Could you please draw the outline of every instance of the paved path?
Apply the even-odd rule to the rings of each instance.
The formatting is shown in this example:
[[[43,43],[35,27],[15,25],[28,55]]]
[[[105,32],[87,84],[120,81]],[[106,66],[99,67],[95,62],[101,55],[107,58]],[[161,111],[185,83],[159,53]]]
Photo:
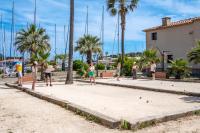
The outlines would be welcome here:
[[[35,92],[40,92],[47,95],[51,95],[59,98],[87,108],[98,112],[116,119],[119,120],[123,119],[127,120],[132,123],[138,122],[136,121],[156,117],[164,117],[162,116],[183,112],[181,111],[186,111],[200,108],[200,97],[191,97],[183,95],[178,95],[163,93],[154,92],[138,90],[129,89],[125,89],[121,87],[117,87],[101,85],[92,85],[85,83],[76,82],[72,85],[65,85],[61,82],[56,82],[53,87],[46,87],[44,83],[37,83]],[[25,87],[31,88],[31,85],[25,85]]]
[[[129,78],[130,79],[125,78],[121,78],[120,81],[115,80],[117,79],[110,78],[112,79],[98,79],[95,81],[99,82],[115,84],[126,85],[138,86],[143,87],[147,87],[155,89],[168,90],[172,91],[189,92],[200,93],[200,83],[184,82],[179,82],[167,81],[155,80],[145,79],[141,79],[133,80]]]

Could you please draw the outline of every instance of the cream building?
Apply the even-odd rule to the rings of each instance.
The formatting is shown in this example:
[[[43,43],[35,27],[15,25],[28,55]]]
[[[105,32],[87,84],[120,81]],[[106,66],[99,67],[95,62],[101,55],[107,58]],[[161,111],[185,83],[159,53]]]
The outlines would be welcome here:
[[[182,20],[176,22],[172,22],[170,17],[164,17],[166,18],[162,18],[162,25],[160,26],[154,27],[147,29],[143,31],[146,32],[146,45],[147,49],[149,49],[154,48],[158,50],[160,54],[164,53],[165,57],[165,69],[167,64],[168,59],[169,60],[175,59],[182,58],[187,60],[187,53],[195,46],[197,41],[200,40],[200,17],[193,18]],[[191,67],[195,69],[199,69],[199,67],[200,66],[191,64]],[[162,66],[163,65],[159,66],[162,67]]]

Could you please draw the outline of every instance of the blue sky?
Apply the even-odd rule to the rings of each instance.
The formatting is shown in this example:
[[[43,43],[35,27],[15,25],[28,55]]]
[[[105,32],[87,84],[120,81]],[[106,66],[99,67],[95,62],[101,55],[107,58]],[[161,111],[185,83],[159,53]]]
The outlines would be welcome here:
[[[161,23],[161,18],[167,16],[172,17],[172,21],[174,21],[187,18],[196,17],[200,14],[200,0],[140,0],[138,7],[134,12],[128,14],[127,17],[126,33],[125,38],[125,52],[132,52],[143,51],[145,48],[145,33],[142,32],[143,29],[162,24]],[[57,24],[57,53],[64,53],[64,25],[68,25],[69,21],[69,0],[37,0],[37,24],[42,27],[46,28],[47,32],[51,38],[52,51],[54,50],[54,25]],[[86,17],[86,7],[89,6],[89,34],[91,34],[99,36],[100,34],[101,17],[102,11],[102,6],[106,6],[106,0],[75,0],[75,42],[84,34]],[[27,23],[33,23],[34,0],[15,0],[15,30],[16,32],[23,28],[27,27]],[[111,17],[109,13],[105,10],[105,44],[104,49],[110,53],[108,54],[117,53],[118,50],[117,45],[117,41],[114,42],[114,38],[115,34],[117,19],[116,17]],[[3,16],[3,23],[6,29],[7,52],[8,52],[10,41],[11,14],[12,0],[0,0],[0,12]],[[80,58],[79,54],[75,53],[75,58]],[[54,53],[52,52],[52,57]]]

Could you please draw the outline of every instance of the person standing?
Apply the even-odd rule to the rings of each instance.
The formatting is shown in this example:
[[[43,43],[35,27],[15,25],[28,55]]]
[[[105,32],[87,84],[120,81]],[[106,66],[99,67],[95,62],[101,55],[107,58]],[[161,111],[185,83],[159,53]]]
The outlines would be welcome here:
[[[121,63],[118,63],[116,71],[117,81],[121,81],[118,79],[120,78],[121,68]]]
[[[37,79],[37,73],[38,69],[37,71],[37,65],[38,65],[37,61],[34,61],[32,67],[32,73],[33,81],[32,86],[32,90],[35,90],[35,86]]]
[[[22,62],[20,61],[19,60],[16,64],[16,68],[18,79],[18,86],[22,86],[22,76],[23,78],[22,71]]]
[[[52,65],[47,65],[45,72],[45,73],[46,86],[48,86],[48,77],[50,81],[50,86],[52,86],[52,71],[54,71],[54,69]]]
[[[155,76],[156,68],[156,63],[153,61],[152,60],[150,67],[150,71],[152,76],[152,80],[155,80]]]
[[[92,84],[92,79],[94,84],[95,84],[95,75],[94,74],[95,68],[92,62],[90,65],[88,74],[90,79],[90,83]]]
[[[137,66],[135,62],[134,61],[132,68],[132,76],[133,80],[136,79],[137,79]]]

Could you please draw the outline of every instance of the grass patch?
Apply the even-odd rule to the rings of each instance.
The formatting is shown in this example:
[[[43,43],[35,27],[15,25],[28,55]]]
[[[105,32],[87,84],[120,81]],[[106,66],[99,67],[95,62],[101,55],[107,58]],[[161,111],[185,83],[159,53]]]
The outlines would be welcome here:
[[[130,130],[131,128],[131,124],[127,121],[126,120],[122,120],[121,123],[120,127],[121,129]]]

